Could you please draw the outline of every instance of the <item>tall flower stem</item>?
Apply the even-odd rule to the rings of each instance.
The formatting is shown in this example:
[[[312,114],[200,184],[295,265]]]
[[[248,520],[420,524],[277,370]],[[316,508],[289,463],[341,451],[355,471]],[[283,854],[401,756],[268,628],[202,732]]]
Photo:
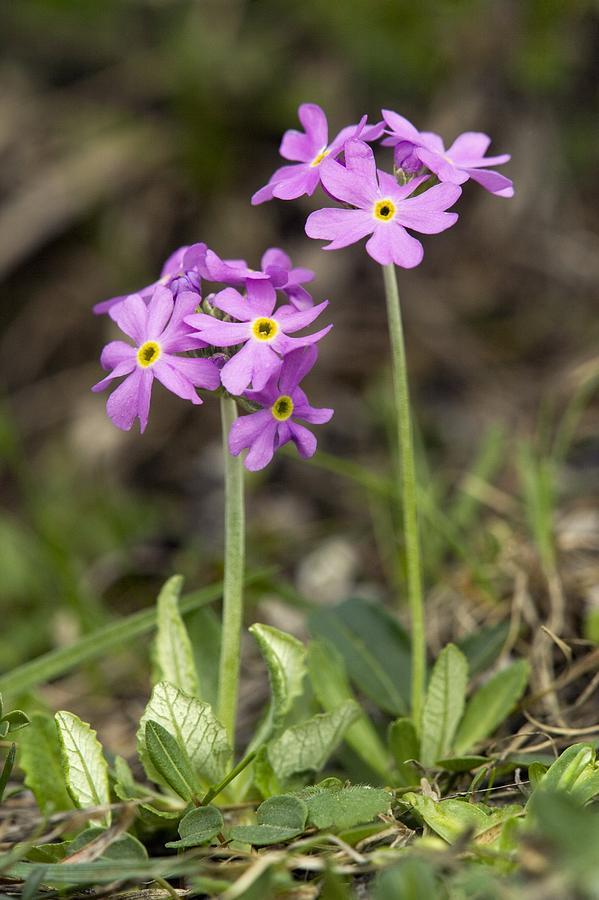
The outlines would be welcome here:
[[[225,727],[232,747],[234,748],[239,681],[241,633],[243,614],[243,585],[245,550],[245,530],[243,466],[241,457],[233,457],[228,451],[228,437],[231,426],[237,417],[237,404],[231,397],[221,397],[220,403],[223,444],[225,483],[225,551],[221,650],[219,669],[218,704],[219,718]]]
[[[425,684],[426,645],[419,531],[418,526],[417,489],[405,348],[398,288],[394,264],[383,266],[391,351],[397,433],[399,448],[402,491],[404,530],[407,564],[408,595],[411,619],[412,679],[412,714],[415,726],[419,730]]]

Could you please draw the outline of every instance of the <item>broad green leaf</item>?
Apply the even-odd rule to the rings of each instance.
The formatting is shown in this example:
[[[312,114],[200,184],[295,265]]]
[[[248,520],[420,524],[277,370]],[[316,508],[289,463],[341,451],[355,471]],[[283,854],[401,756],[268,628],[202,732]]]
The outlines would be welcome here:
[[[253,778],[255,786],[265,800],[274,795],[282,793],[283,789],[268,759],[267,750],[266,746],[262,746],[255,757],[253,765]]]
[[[449,843],[453,843],[465,832],[471,830],[475,837],[501,824],[509,818],[522,815],[524,811],[522,807],[511,805],[505,806],[491,812],[482,804],[473,804],[463,800],[449,799],[437,802],[430,798],[416,793],[406,793],[401,800],[411,806],[433,831]]]
[[[370,822],[378,815],[388,810],[392,799],[392,795],[381,789],[358,785],[354,785],[335,790],[323,790],[304,798],[308,808],[308,823],[318,828],[339,830],[351,828],[357,825]]]
[[[412,720],[407,718],[400,718],[390,724],[388,734],[388,741],[391,754],[394,761],[397,774],[397,785],[403,787],[416,786],[420,783],[421,772],[418,767],[408,760],[420,760],[420,743]]]
[[[231,750],[224,727],[216,718],[210,705],[186,694],[168,682],[160,682],[154,688],[149,702],[142,716],[137,735],[138,753],[150,780],[159,781],[156,771],[150,760],[146,749],[145,736],[145,724],[151,720],[161,725],[175,738],[180,748],[187,755],[193,771],[204,782],[211,784],[220,782],[227,772],[231,756]]]
[[[211,805],[193,809],[182,818],[179,827],[180,840],[166,843],[165,847],[180,849],[193,847],[208,843],[214,839],[224,828],[224,822],[222,814],[219,809]]]
[[[179,599],[183,583],[183,577],[178,575],[170,578],[161,589],[157,602],[157,631],[154,646],[154,658],[158,674],[157,681],[167,681],[191,696],[199,696],[199,686],[192,648],[188,633],[179,611]]]
[[[204,606],[185,618],[186,624],[193,650],[196,671],[201,689],[200,699],[210,703],[214,709],[218,706],[218,685],[221,642],[222,644],[222,628],[220,620],[212,607]]]
[[[257,825],[253,826],[238,826],[231,829],[229,835],[231,839],[250,843],[256,846],[265,846],[282,842],[289,840],[301,834],[304,830],[308,812],[306,804],[297,797],[290,795],[280,795],[268,799],[261,804],[256,811]]]
[[[599,765],[596,760],[596,750],[591,744],[577,743],[566,749],[549,768],[544,776],[540,780],[538,790],[567,793],[572,800],[580,804],[586,803],[599,794]]]
[[[382,606],[359,599],[350,599],[333,608],[320,608],[311,612],[308,619],[310,630],[314,637],[323,637],[333,644],[342,655],[351,681],[378,706],[393,715],[404,715],[408,710],[410,699],[410,642],[407,634],[398,622]]]
[[[452,748],[453,739],[463,712],[468,675],[468,665],[465,658],[455,645],[449,643],[440,653],[435,663],[429,683],[422,714],[421,739],[421,760],[424,766],[433,766],[438,759],[447,757]]]
[[[308,668],[313,690],[322,707],[327,711],[332,711],[348,700],[355,700],[354,694],[349,684],[343,659],[331,642],[317,641],[310,643],[308,650]],[[370,720],[360,708],[359,717],[346,733],[345,740],[370,767],[385,779],[389,775],[389,761],[387,752]]]
[[[108,774],[108,768],[100,743],[91,727],[74,714],[67,711],[58,711],[55,717],[61,749],[62,764],[68,791],[76,805],[80,808],[109,805],[110,801]],[[111,817],[109,810],[104,817],[104,822],[109,826]]]
[[[196,795],[198,791],[195,775],[188,756],[179,746],[176,739],[161,725],[149,719],[145,727],[145,746],[152,765],[163,781],[170,787],[184,800],[191,801]]]
[[[256,640],[268,668],[272,697],[269,715],[269,726],[262,735],[262,741],[267,740],[271,733],[277,734],[294,701],[302,693],[302,685],[306,670],[306,650],[303,644],[292,636],[273,627],[262,624],[254,624],[248,629]]]
[[[348,701],[336,710],[315,716],[300,724],[290,727],[277,739],[268,745],[268,758],[278,778],[283,780],[296,773],[321,770],[344,736],[348,728],[359,717],[359,709],[353,701]]]
[[[1,722],[8,724],[8,733],[10,734],[20,730],[26,727],[30,724],[30,719],[27,714],[20,710],[12,710],[4,715]]]
[[[124,833],[118,836],[112,841],[99,858],[110,860],[129,860],[134,862],[148,860],[148,854],[143,844],[131,834]],[[96,826],[90,826],[78,835],[74,840],[69,843],[65,859],[69,858],[95,840],[102,837],[106,833],[104,828]]]
[[[527,660],[519,660],[499,672],[477,690],[468,702],[455,739],[455,750],[458,755],[465,753],[478,743],[490,735],[510,713],[524,692],[528,681],[530,668]]]
[[[58,811],[72,809],[73,803],[66,787],[62,764],[60,744],[54,720],[48,715],[41,713],[33,713],[30,727],[23,732],[19,739],[20,765],[25,774],[25,783],[32,792],[43,814],[49,815]]]

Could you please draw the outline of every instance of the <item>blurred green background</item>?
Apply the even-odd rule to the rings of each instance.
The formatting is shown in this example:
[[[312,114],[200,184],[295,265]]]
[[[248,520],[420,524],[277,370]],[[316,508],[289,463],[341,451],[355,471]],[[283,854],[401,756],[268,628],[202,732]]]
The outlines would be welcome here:
[[[428,466],[422,476],[441,515],[489,426],[503,422],[508,442],[499,450],[498,475],[508,495],[515,484],[509,438],[529,434],[563,407],[597,367],[599,252],[598,81],[599,5],[591,0],[390,0],[211,0],[4,0],[0,5],[0,191],[1,359],[0,478],[3,501],[0,516],[0,671],[73,638],[114,615],[150,605],[162,580],[174,571],[184,571],[192,588],[220,576],[221,464],[216,403],[198,410],[156,388],[147,434],[119,433],[104,416],[104,399],[88,391],[99,376],[98,352],[113,333],[109,321],[91,316],[93,303],[152,282],[167,254],[178,245],[203,239],[222,256],[246,257],[254,266],[267,246],[282,245],[298,264],[315,268],[314,296],[329,299],[333,329],[310,381],[312,402],[337,408],[331,425],[318,430],[324,451],[381,471],[388,463],[386,332],[380,272],[359,246],[328,255],[303,236],[303,221],[320,200],[250,206],[249,198],[279,164],[278,145],[283,130],[295,126],[297,105],[309,99],[324,106],[333,132],[367,113],[375,121],[381,107],[393,107],[424,129],[438,130],[450,143],[461,130],[485,130],[493,136],[492,151],[513,153],[505,171],[517,184],[514,200],[498,200],[471,183],[464,189],[458,226],[425,242],[425,261],[418,270],[400,273],[414,400]],[[351,590],[386,595],[398,579],[389,510],[340,477],[285,456],[249,482],[250,566],[276,561],[309,599],[335,601]],[[559,485],[567,504],[592,508],[599,464],[598,409],[588,408]],[[446,535],[438,544],[427,534],[429,588],[454,577],[457,563],[461,592],[477,567],[499,553],[468,538],[460,551]],[[129,656],[110,670],[114,680],[131,669]],[[484,595],[501,596],[502,580]]]

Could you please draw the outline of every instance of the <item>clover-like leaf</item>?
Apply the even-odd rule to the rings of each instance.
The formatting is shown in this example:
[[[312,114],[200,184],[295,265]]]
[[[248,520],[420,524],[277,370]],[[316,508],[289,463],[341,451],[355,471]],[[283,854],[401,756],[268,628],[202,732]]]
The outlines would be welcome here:
[[[154,646],[154,659],[158,674],[157,680],[167,681],[191,696],[199,696],[198,676],[195,666],[192,645],[185,625],[179,611],[179,599],[183,583],[183,577],[178,575],[170,578],[161,589],[157,601],[157,630]]]
[[[76,715],[67,711],[58,711],[55,716],[61,748],[62,763],[68,791],[76,805],[80,808],[109,805],[110,799],[107,764],[104,757],[102,747],[90,725],[84,722]],[[111,812],[107,811],[103,819],[106,825],[110,824]]]
[[[179,827],[180,840],[165,843],[165,847],[180,849],[198,846],[208,843],[214,839],[224,828],[224,822],[222,814],[218,808],[210,805],[193,809],[182,818]]]
[[[257,846],[264,846],[284,842],[293,838],[302,833],[305,827],[308,811],[306,804],[300,799],[292,795],[280,795],[268,799],[261,804],[256,813],[257,825],[233,827],[230,831],[230,838]]]
[[[147,753],[145,731],[146,723],[151,720],[157,723],[173,736],[188,759],[195,774],[205,783],[211,784],[220,782],[226,774],[231,756],[231,750],[224,727],[216,718],[209,704],[190,696],[168,682],[160,682],[154,688],[149,702],[142,716],[137,734],[138,751],[148,777],[159,784],[161,780]]]
[[[343,738],[347,730],[359,716],[359,709],[354,701],[349,700],[334,711],[317,715],[284,731],[282,735],[268,745],[268,758],[277,777],[283,780],[298,772],[315,771],[322,769],[326,762]]]

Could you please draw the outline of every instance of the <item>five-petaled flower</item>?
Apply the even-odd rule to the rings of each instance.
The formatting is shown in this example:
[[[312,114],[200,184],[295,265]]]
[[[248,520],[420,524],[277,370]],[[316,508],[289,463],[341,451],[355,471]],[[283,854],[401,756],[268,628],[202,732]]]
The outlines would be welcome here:
[[[506,177],[487,167],[509,162],[510,154],[503,154],[492,157],[484,157],[492,139],[488,135],[478,132],[466,132],[458,136],[451,146],[446,150],[441,136],[432,132],[420,132],[404,117],[390,110],[383,110],[383,116],[389,130],[382,144],[395,147],[395,163],[400,168],[404,168],[408,171],[414,171],[414,157],[438,177],[441,182],[460,184],[472,179],[482,185],[488,191],[498,196],[509,198],[514,194],[513,182]]]
[[[356,125],[348,126],[342,129],[330,143],[328,139],[328,123],[325,113],[317,104],[306,103],[299,106],[298,115],[305,132],[292,129],[285,132],[280,147],[280,155],[295,164],[281,167],[274,172],[267,185],[257,191],[252,197],[251,202],[256,205],[275,198],[286,200],[295,199],[303,195],[312,196],[320,182],[321,166],[325,159],[333,159],[341,154],[347,141],[352,137],[360,136],[362,140],[377,140],[383,132],[384,126],[382,122],[368,127],[365,119]]]
[[[315,345],[291,351],[285,358],[279,372],[272,377],[261,391],[246,392],[246,398],[264,408],[258,411],[238,418],[232,426],[229,438],[229,450],[235,457],[245,449],[250,449],[244,462],[247,469],[254,471],[264,468],[271,460],[276,450],[292,440],[303,458],[309,458],[315,453],[317,441],[311,431],[297,421],[297,419],[313,424],[321,424],[329,421],[333,414],[333,409],[311,407],[299,383],[312,368],[318,358]]]
[[[310,268],[294,267],[290,258],[284,251],[278,248],[269,248],[262,256],[260,270],[251,269],[244,260],[223,260],[212,250],[207,250],[205,262],[207,278],[232,286],[245,284],[249,281],[260,280],[270,280],[274,287],[284,293],[292,304],[298,309],[305,309],[313,305],[312,297],[303,286],[314,279],[315,274]]]
[[[238,321],[222,321],[210,315],[200,313],[187,316],[185,320],[187,324],[197,329],[198,338],[210,345],[217,347],[232,347],[243,345],[224,365],[221,371],[222,384],[231,394],[241,395],[251,383],[254,390],[262,390],[271,377],[279,370],[282,357],[294,349],[317,342],[331,329],[330,325],[316,333],[302,337],[289,337],[288,333],[300,330],[311,324],[328,305],[328,300],[302,312],[290,306],[280,307],[275,314],[276,292],[270,280],[247,280],[247,297],[243,297],[235,288],[227,288],[211,298],[212,305]]]
[[[306,223],[306,232],[309,237],[331,241],[324,249],[330,250],[343,248],[371,234],[365,247],[371,257],[383,265],[394,263],[408,269],[419,264],[423,256],[422,243],[407,233],[406,228],[426,234],[438,233],[454,225],[458,214],[445,211],[460,197],[461,187],[451,184],[435,185],[421,194],[411,196],[416,189],[427,180],[427,176],[416,177],[406,185],[399,185],[392,176],[377,169],[372,149],[362,141],[350,140],[345,146],[345,166],[333,160],[323,163],[321,178],[326,189],[335,199],[353,205],[352,209],[327,208],[311,213]]]
[[[126,376],[123,382],[112,392],[107,401],[107,411],[114,424],[124,430],[129,430],[135,419],[139,419],[141,433],[145,430],[148,419],[153,379],[157,378],[169,391],[197,405],[203,402],[196,391],[197,387],[214,390],[220,385],[220,379],[217,366],[211,359],[183,357],[174,354],[196,349],[201,344],[189,331],[183,320],[198,304],[198,295],[191,292],[182,292],[174,299],[172,291],[162,286],[157,286],[147,304],[139,293],[130,295],[111,310],[112,317],[122,331],[134,341],[134,346],[119,340],[108,343],[101,356],[102,368],[113,370],[91,389],[96,392],[105,389],[113,379]]]

